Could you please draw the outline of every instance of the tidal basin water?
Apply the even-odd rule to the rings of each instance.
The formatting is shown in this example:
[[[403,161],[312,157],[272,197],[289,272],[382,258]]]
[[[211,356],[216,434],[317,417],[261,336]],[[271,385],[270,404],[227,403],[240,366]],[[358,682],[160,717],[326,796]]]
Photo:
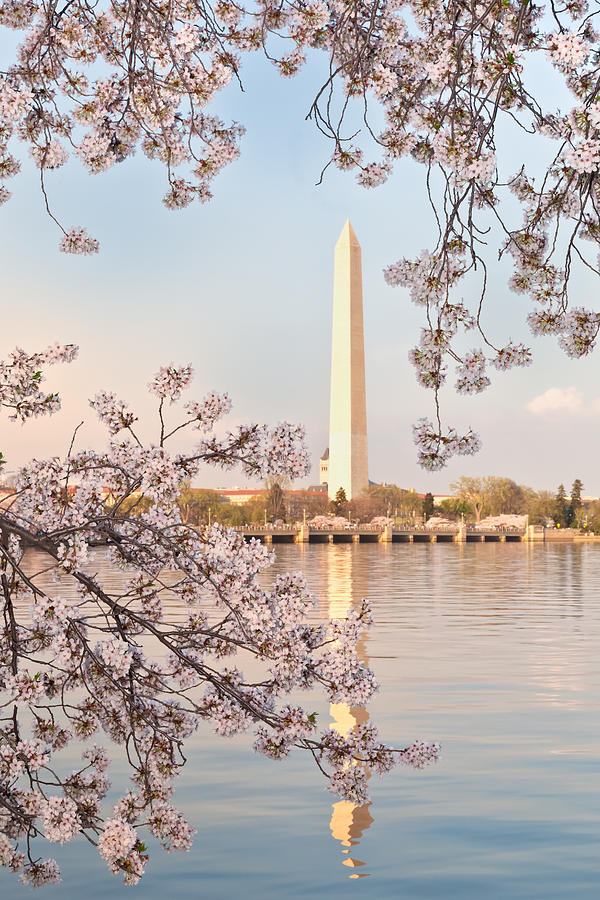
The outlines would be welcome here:
[[[340,616],[364,595],[371,599],[376,622],[360,648],[382,685],[368,712],[387,741],[402,747],[416,738],[442,741],[441,762],[419,773],[400,767],[383,779],[371,778],[372,804],[362,807],[335,802],[313,764],[298,754],[278,763],[253,755],[250,735],[228,740],[215,737],[206,725],[188,744],[188,769],[178,782],[175,801],[198,830],[191,852],[167,855],[152,844],[147,874],[136,888],[124,888],[84,840],[52,853],[63,866],[63,884],[44,891],[63,900],[134,896],[159,900],[328,897],[484,900],[598,900],[600,890],[600,545],[457,544],[277,546],[274,572],[303,570],[320,603],[315,617]],[[321,721],[344,729],[368,714],[342,706],[310,705]],[[12,900],[30,893],[2,869],[0,873],[0,896]],[[119,762],[112,776],[114,798],[127,788],[125,768]]]

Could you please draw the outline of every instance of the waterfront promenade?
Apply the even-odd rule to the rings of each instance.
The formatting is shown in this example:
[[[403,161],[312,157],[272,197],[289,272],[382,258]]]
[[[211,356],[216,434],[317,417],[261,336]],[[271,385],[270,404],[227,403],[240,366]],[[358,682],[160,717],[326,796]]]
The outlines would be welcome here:
[[[448,542],[471,543],[504,542],[543,542],[593,540],[595,536],[581,533],[576,529],[547,529],[542,526],[532,525],[522,528],[497,527],[493,528],[459,525],[430,528],[423,526],[398,527],[390,525],[382,526],[349,524],[343,527],[317,526],[306,524],[280,525],[251,525],[239,526],[235,529],[247,539],[256,538],[265,543],[328,543],[360,542],[435,543]]]

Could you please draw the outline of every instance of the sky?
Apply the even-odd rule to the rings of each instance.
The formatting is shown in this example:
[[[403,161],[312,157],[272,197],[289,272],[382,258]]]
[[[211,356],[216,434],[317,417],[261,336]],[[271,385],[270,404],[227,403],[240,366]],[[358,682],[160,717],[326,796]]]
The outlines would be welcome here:
[[[383,267],[405,256],[413,256],[432,243],[434,231],[424,192],[424,168],[403,160],[387,184],[371,191],[357,185],[352,175],[328,168],[321,185],[317,185],[330,148],[305,115],[322,76],[324,60],[313,62],[294,80],[281,80],[269,63],[255,55],[243,71],[244,92],[233,84],[213,104],[225,120],[235,119],[247,126],[240,159],[215,179],[213,201],[178,212],[167,211],[160,201],[166,190],[162,166],[139,156],[101,175],[89,176],[76,159],[47,178],[55,211],[66,226],[83,225],[102,245],[97,257],[75,257],[58,252],[59,233],[42,208],[37,171],[25,157],[21,174],[9,185],[14,197],[0,209],[2,309],[0,359],[16,344],[32,352],[54,341],[78,343],[81,355],[76,363],[48,370],[48,388],[60,390],[64,406],[58,415],[21,426],[1,420],[0,443],[12,471],[30,458],[64,453],[79,421],[78,447],[102,446],[106,435],[86,402],[99,390],[115,390],[143,420],[141,431],[149,441],[156,435],[156,413],[145,386],[160,365],[192,363],[196,374],[191,400],[211,389],[230,392],[234,409],[228,423],[291,421],[304,423],[314,463],[312,475],[295,486],[318,482],[318,458],[327,444],[334,244],[348,216],[362,246],[370,479],[440,494],[462,475],[504,475],[535,488],[553,490],[580,477],[587,495],[600,496],[600,473],[597,461],[600,408],[599,356],[573,362],[549,339],[531,339],[525,323],[528,301],[508,291],[508,266],[495,262],[495,246],[490,248],[491,275],[486,323],[498,341],[523,340],[534,346],[533,366],[495,376],[490,389],[475,398],[458,397],[449,386],[442,398],[445,420],[459,429],[474,428],[484,445],[476,457],[459,457],[441,472],[429,474],[418,467],[410,428],[419,417],[432,415],[431,394],[418,386],[407,354],[419,337],[422,317],[404,290],[385,285]],[[195,483],[206,488],[252,485],[241,473],[205,468]],[[526,151],[507,134],[503,159],[507,172],[517,172]],[[592,305],[598,287],[586,277],[575,280],[574,305]]]

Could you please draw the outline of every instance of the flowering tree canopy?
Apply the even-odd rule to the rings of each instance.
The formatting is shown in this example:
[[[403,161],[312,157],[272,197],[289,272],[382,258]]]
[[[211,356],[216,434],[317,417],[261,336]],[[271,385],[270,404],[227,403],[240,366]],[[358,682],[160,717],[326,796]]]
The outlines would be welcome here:
[[[172,804],[173,782],[184,763],[183,743],[204,721],[222,736],[253,730],[255,750],[276,760],[286,756],[294,746],[310,753],[335,794],[363,804],[368,776],[401,762],[418,767],[437,757],[438,747],[419,742],[396,752],[379,741],[375,725],[363,723],[347,735],[318,726],[317,715],[292,702],[291,692],[318,689],[331,701],[363,706],[376,688],[373,672],[358,659],[357,643],[371,619],[366,601],[344,619],[316,625],[305,618],[315,603],[301,574],[279,575],[265,589],[258,577],[273,559],[266,547],[222,527],[195,528],[182,522],[176,499],[182,483],[207,463],[226,468],[237,465],[253,475],[295,478],[307,470],[308,462],[302,429],[284,422],[274,427],[249,425],[217,438],[213,426],[231,408],[228,396],[209,393],[202,401],[185,403],[178,424],[168,424],[168,411],[193,379],[191,366],[161,368],[148,387],[158,402],[158,440],[145,447],[136,433],[136,415],[112,394],[100,393],[90,402],[111,435],[106,452],[70,450],[65,459],[35,460],[20,470],[15,488],[0,509],[0,861],[33,887],[55,882],[61,877],[55,860],[39,856],[40,842],[65,843],[82,834],[94,844],[112,872],[122,874],[127,884],[137,883],[148,859],[143,835],[146,828],[168,850],[188,850],[194,830]],[[77,349],[67,345],[29,356],[19,349],[0,368],[0,405],[21,420],[58,409],[58,396],[42,393],[43,365],[73,359]],[[109,756],[96,742],[100,732],[125,749],[133,783],[107,816],[102,804],[108,789]],[[120,588],[106,584],[90,565],[90,547],[101,547],[122,576]],[[168,441],[183,430],[198,433],[189,453],[169,452]],[[61,752],[73,753],[81,741],[85,744],[79,769],[61,777]],[[44,588],[28,560],[31,550],[55,576],[53,589]],[[259,668],[260,676],[248,679],[232,658]]]
[[[243,127],[221,121],[213,110],[216,95],[232,78],[241,79],[243,54],[261,50],[284,78],[295,75],[312,49],[328,54],[328,76],[310,107],[310,116],[331,143],[331,163],[352,171],[366,188],[384,183],[397,160],[408,155],[425,166],[425,184],[437,224],[437,239],[416,260],[403,259],[386,269],[388,283],[405,286],[426,315],[420,342],[411,353],[419,381],[435,393],[435,421],[421,420],[414,429],[421,465],[436,470],[454,454],[476,452],[478,436],[442,428],[437,397],[450,365],[456,364],[458,392],[479,393],[489,384],[488,364],[500,370],[529,364],[532,351],[522,343],[496,344],[482,329],[480,316],[487,283],[486,252],[495,227],[499,253],[512,259],[511,286],[534,301],[528,321],[534,334],[555,334],[568,355],[583,356],[593,348],[600,325],[600,313],[568,305],[568,285],[574,264],[598,273],[596,257],[581,242],[599,240],[598,177],[600,166],[600,81],[598,77],[598,36],[586,0],[540,3],[523,0],[263,0],[250,4],[225,0],[174,0],[170,3],[72,0],[0,0],[0,24],[23,33],[13,64],[0,71],[0,181],[18,173],[20,164],[8,147],[15,138],[25,143],[39,171],[46,208],[54,218],[47,191],[47,174],[75,154],[93,174],[104,171],[140,151],[164,164],[169,187],[163,202],[173,210],[210,199],[214,175],[238,156]],[[535,141],[531,155],[538,167],[540,140],[551,161],[540,170],[505,171],[496,138],[511,145],[515,128]],[[528,63],[538,57],[552,67],[572,94],[572,109],[549,109]],[[62,250],[73,253],[96,253],[99,243],[80,227],[63,228]],[[348,111],[362,109],[369,148],[344,124]],[[372,102],[382,105],[387,123],[381,132],[371,127],[368,112]],[[459,294],[465,278],[475,302],[468,305]],[[479,346],[462,349],[473,334]],[[8,199],[8,190],[0,185],[0,201]]]

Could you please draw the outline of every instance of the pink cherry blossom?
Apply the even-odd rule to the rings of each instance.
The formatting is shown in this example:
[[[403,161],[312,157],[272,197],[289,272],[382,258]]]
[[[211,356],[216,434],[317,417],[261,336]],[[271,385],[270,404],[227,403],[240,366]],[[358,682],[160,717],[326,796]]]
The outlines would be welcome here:
[[[463,393],[478,393],[489,384],[489,363],[499,372],[530,357],[504,351],[509,335],[485,333],[484,312],[494,255],[507,255],[513,265],[508,284],[535,304],[525,317],[535,334],[559,336],[559,344],[569,355],[594,342],[569,339],[564,327],[571,276],[579,268],[598,273],[600,148],[600,89],[596,71],[598,32],[585,0],[573,0],[560,7],[509,0],[493,6],[424,0],[354,4],[351,16],[341,0],[313,0],[300,4],[267,0],[257,5],[218,0],[206,6],[175,0],[166,7],[94,6],[75,0],[62,10],[24,0],[6,0],[0,8],[0,25],[15,31],[14,54],[0,78],[0,204],[12,196],[3,182],[20,174],[23,144],[38,168],[44,203],[55,222],[53,169],[69,169],[74,156],[96,177],[141,152],[164,170],[163,204],[174,211],[211,200],[223,168],[234,164],[242,149],[244,126],[219,116],[220,94],[230,82],[243,84],[243,68],[248,54],[263,50],[277,74],[288,80],[321,57],[322,82],[317,82],[308,115],[326,142],[322,177],[328,177],[329,164],[354,176],[362,187],[398,190],[397,205],[407,215],[402,183],[393,177],[398,161],[411,157],[410,179],[421,174],[422,204],[432,211],[431,243],[419,256],[387,265],[384,278],[421,307],[425,332],[411,356],[420,383],[432,392],[437,417],[441,391],[449,365],[459,364],[458,389]],[[88,256],[99,251],[99,242],[83,228],[62,226],[61,251]],[[573,100],[571,108],[554,109],[553,95],[544,94],[543,66],[552,67]],[[461,351],[461,330],[481,329],[486,357],[476,362]],[[531,142],[532,151],[518,173],[511,170],[513,127]],[[440,441],[441,455],[419,455],[422,464],[445,465],[458,446],[476,447],[475,441]],[[544,163],[538,151],[540,137],[555,150]],[[597,246],[592,254],[585,248],[586,240]]]
[[[81,833],[96,845],[110,872],[135,885],[143,875],[148,858],[143,834],[151,833],[168,852],[190,850],[195,830],[174,804],[175,779],[185,762],[184,742],[204,722],[224,737],[252,731],[255,751],[279,760],[298,748],[316,759],[332,791],[356,802],[366,802],[369,772],[383,773],[400,761],[419,767],[437,756],[423,744],[395,751],[380,741],[374,726],[360,726],[348,735],[318,730],[316,716],[290,698],[305,689],[320,689],[329,701],[364,706],[378,688],[374,674],[361,660],[356,648],[373,619],[366,600],[342,618],[314,624],[315,599],[301,573],[278,574],[267,588],[261,578],[274,559],[268,548],[216,523],[205,529],[183,523],[178,502],[179,493],[202,464],[241,466],[257,476],[298,476],[307,472],[308,458],[303,429],[290,423],[243,426],[218,439],[212,427],[231,410],[228,396],[210,392],[200,402],[179,403],[192,378],[191,366],[162,367],[148,386],[158,405],[157,440],[144,445],[132,429],[136,418],[116,395],[100,392],[90,404],[108,430],[109,440],[105,451],[79,450],[74,442],[67,457],[35,460],[19,470],[13,498],[0,509],[0,524],[7,539],[0,550],[9,587],[3,601],[6,626],[0,637],[0,687],[11,712],[0,731],[0,791],[5,798],[0,863],[21,875],[22,882],[38,887],[61,879],[56,861],[28,855],[42,840],[67,845]],[[17,350],[0,367],[2,385],[0,404],[23,420],[58,406],[38,388],[46,365],[75,358],[76,348],[57,345],[38,355]],[[126,748],[133,783],[107,817],[105,808],[111,763],[100,736]],[[21,572],[24,545],[39,550],[54,568],[56,590],[43,590]],[[101,543],[124,583],[104,583],[90,568],[89,546]],[[469,452],[468,440],[455,435],[439,436],[423,431],[422,440],[461,452]],[[62,755],[83,742],[80,765],[65,775]],[[263,672],[259,680],[246,676],[240,665],[250,657]],[[175,453],[169,444],[186,429],[192,446]],[[173,598],[187,611],[179,625],[172,622]],[[175,422],[165,424],[165,400]],[[65,600],[65,582],[74,589]]]

